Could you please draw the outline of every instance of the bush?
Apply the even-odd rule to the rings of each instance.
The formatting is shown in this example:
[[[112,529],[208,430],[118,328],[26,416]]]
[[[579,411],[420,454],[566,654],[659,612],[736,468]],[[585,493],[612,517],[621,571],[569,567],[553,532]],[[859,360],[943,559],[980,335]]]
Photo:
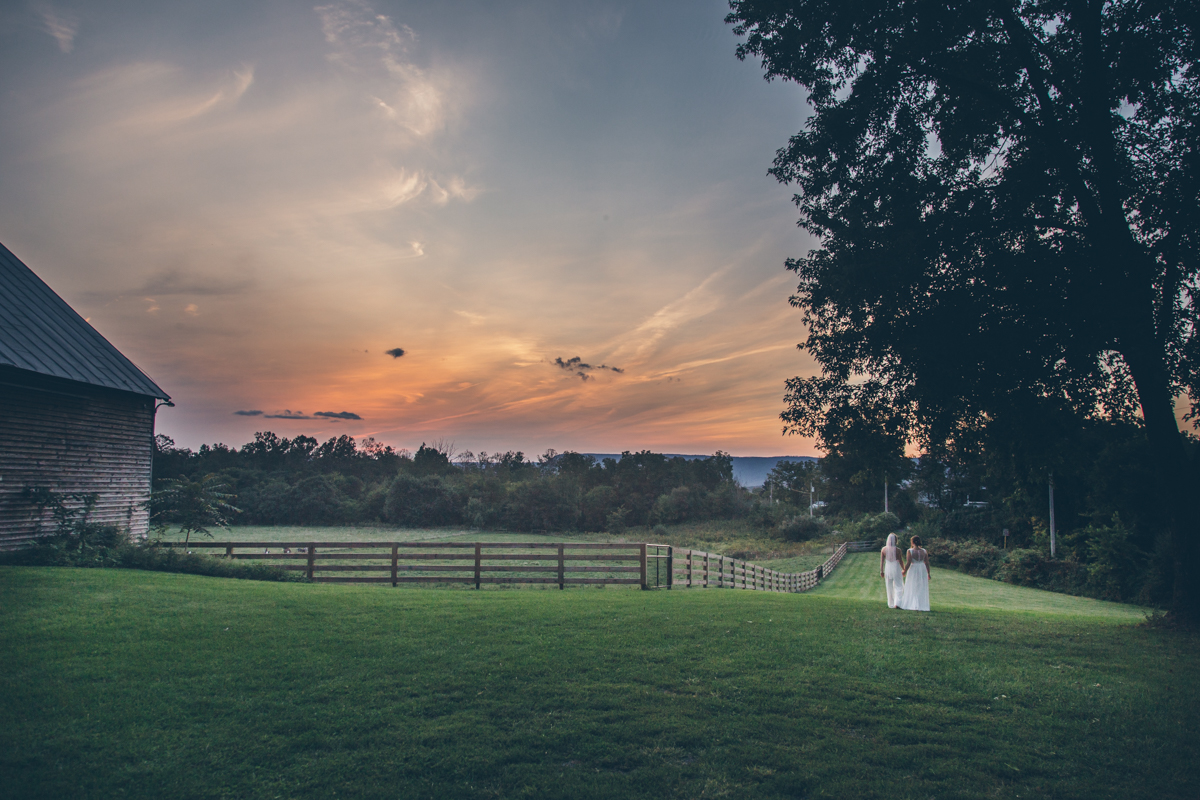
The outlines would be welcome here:
[[[283,582],[308,582],[307,577],[300,572],[285,570],[259,562],[246,563],[149,545],[124,545],[114,552],[115,566],[127,568],[228,578]]]
[[[995,574],[996,579],[1009,583],[1034,587],[1057,592],[1076,594],[1085,593],[1087,578],[1086,567],[1073,559],[1051,559],[1044,551],[1033,549],[1015,549],[1006,552]]]
[[[54,535],[29,547],[0,554],[0,563],[8,565],[98,568],[122,568],[254,580],[294,582],[308,582],[304,575],[258,562],[246,563],[222,559],[149,544],[131,544],[117,529],[110,526],[92,526],[91,537]]]
[[[1121,602],[1134,599],[1142,582],[1145,554],[1131,542],[1131,533],[1122,523],[1118,515],[1114,513],[1110,526],[1088,526],[1084,531],[1088,546],[1087,580],[1089,593],[1099,598]]]
[[[930,564],[951,567],[972,575],[989,578],[994,577],[1001,564],[1001,551],[992,545],[979,541],[963,542],[945,539],[921,539],[930,557]]]
[[[832,528],[821,518],[815,518],[807,516],[798,516],[785,520],[778,528],[784,540],[791,542],[801,542],[827,535],[832,533]]]
[[[389,489],[384,507],[384,514],[387,521],[406,527],[430,527],[454,524],[461,521],[463,506],[457,495],[457,485],[449,483],[440,476],[432,475],[423,477],[401,474],[396,477]]]
[[[626,509],[623,507],[608,514],[606,518],[606,531],[611,534],[615,535],[619,535],[624,533],[626,529]]]

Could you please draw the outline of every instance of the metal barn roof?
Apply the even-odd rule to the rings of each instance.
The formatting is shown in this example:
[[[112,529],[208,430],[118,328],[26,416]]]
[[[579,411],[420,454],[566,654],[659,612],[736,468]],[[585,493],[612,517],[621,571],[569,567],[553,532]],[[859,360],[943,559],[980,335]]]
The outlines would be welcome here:
[[[47,375],[169,400],[167,394],[102,336],[10,251],[0,243],[0,364]]]

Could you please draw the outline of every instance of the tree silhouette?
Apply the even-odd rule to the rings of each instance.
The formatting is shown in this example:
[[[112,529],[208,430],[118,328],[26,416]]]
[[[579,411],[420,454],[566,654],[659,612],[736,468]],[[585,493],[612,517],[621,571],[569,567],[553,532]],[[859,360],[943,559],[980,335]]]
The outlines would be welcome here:
[[[800,278],[792,303],[803,311],[810,333],[804,345],[821,367],[821,375],[788,381],[784,420],[790,431],[822,437],[832,410],[885,403],[901,416],[908,436],[932,447],[971,434],[998,418],[1140,419],[1155,458],[1163,502],[1171,509],[1176,566],[1174,612],[1200,619],[1200,582],[1194,574],[1200,531],[1184,503],[1197,481],[1174,415],[1174,401],[1184,390],[1200,402],[1200,337],[1197,330],[1200,259],[1200,81],[1196,2],[1006,0],[954,3],[925,0],[733,0],[728,20],[742,37],[738,57],[759,56],[767,77],[793,80],[807,88],[814,115],[777,155],[771,174],[797,186],[802,225],[821,245],[788,265]]]

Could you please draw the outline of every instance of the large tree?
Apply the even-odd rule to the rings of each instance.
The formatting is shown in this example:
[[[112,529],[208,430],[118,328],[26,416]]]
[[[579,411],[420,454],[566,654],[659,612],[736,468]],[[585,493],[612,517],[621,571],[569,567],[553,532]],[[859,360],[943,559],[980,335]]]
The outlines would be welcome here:
[[[1197,329],[1200,258],[1200,74],[1197,70],[1199,5],[1195,0],[1003,0],[951,3],[935,0],[732,0],[728,20],[743,38],[737,56],[760,58],[767,77],[793,80],[807,88],[813,115],[777,156],[772,175],[796,186],[802,226],[816,237],[820,246],[788,265],[800,278],[792,303],[803,310],[810,333],[804,345],[822,367],[819,376],[789,381],[784,419],[791,430],[820,437],[833,409],[884,402],[904,416],[912,438],[934,449],[996,421],[1118,417],[1144,426],[1171,518],[1176,562],[1175,612],[1200,619],[1200,584],[1192,575],[1200,553],[1200,531],[1185,502],[1197,483],[1173,409],[1183,391],[1200,401],[1200,333]]]

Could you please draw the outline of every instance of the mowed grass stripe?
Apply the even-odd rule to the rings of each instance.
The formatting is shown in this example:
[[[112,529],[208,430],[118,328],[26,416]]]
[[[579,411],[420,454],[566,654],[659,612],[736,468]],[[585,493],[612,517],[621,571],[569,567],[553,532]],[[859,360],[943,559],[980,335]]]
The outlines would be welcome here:
[[[1197,638],[1061,615],[952,610],[931,614],[900,613],[858,599],[721,590],[664,592],[538,591],[429,592],[348,586],[272,584],[130,571],[0,568],[0,666],[6,678],[0,729],[0,772],[11,797],[709,797],[1191,797],[1200,779],[1197,714]]]
[[[1125,623],[1136,623],[1146,618],[1150,610],[1136,606],[1067,595],[970,576],[955,571],[933,567],[930,585],[931,610],[980,609],[1014,612],[1035,612],[1040,614],[1078,616]],[[885,588],[879,574],[879,555],[875,553],[854,553],[846,556],[834,572],[810,593],[815,595],[859,600],[886,605]]]

